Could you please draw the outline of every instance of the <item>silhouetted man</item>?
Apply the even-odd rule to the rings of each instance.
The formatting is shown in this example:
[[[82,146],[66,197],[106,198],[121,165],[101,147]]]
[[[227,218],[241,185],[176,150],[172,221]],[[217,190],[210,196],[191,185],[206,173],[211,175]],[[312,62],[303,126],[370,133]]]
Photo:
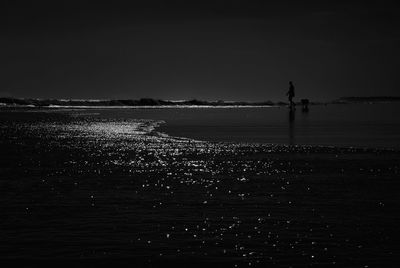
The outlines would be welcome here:
[[[289,83],[289,90],[286,94],[288,97],[290,103],[290,107],[291,109],[294,105],[293,100],[292,100],[295,95],[295,94],[294,86],[291,80]]]

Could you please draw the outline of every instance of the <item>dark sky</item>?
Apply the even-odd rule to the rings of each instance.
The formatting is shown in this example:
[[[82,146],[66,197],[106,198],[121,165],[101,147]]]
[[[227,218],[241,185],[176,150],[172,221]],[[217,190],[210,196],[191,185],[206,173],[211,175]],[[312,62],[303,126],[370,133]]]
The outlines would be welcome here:
[[[345,96],[400,95],[396,79],[400,68],[400,10],[392,3],[382,1],[370,2],[349,0],[344,2],[311,1],[164,1],[145,1],[141,4],[97,1],[12,1],[0,2],[0,95],[4,96],[48,98],[137,98],[148,97],[165,99],[246,100],[252,101],[267,100],[282,100],[288,88],[288,81],[293,80],[296,87],[296,98],[308,97],[313,100],[327,100]]]

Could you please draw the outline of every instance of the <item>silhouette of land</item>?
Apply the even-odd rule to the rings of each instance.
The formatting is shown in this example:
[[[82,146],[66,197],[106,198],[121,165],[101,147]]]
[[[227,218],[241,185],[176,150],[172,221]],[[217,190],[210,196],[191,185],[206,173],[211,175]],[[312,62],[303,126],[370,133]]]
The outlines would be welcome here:
[[[366,103],[387,102],[395,102],[400,101],[400,97],[394,96],[371,96],[367,97],[342,97],[335,101],[335,103]]]
[[[129,99],[92,100],[88,99],[44,99],[24,98],[0,97],[0,106],[17,106],[40,107],[66,107],[70,106],[77,107],[132,107],[165,106],[179,106],[220,107],[243,106],[285,106],[289,105],[289,102],[274,102],[269,100],[267,101],[254,102],[240,101],[225,101],[221,100],[215,101],[209,101],[193,99],[191,100],[181,100],[177,101],[173,100],[165,100],[149,98],[142,98],[137,100]],[[375,97],[343,97],[336,100],[324,102],[309,101],[308,105],[360,103],[396,102],[400,101],[400,97],[392,96],[377,96]],[[305,105],[300,101],[298,102],[292,102],[296,105]]]
[[[0,98],[0,104],[7,105],[17,105],[41,107],[58,106],[261,106],[284,105],[288,104],[284,102],[279,102],[275,103],[271,101],[254,102],[236,101],[206,101],[194,99],[178,101],[154,99],[150,98],[142,98],[138,100],[125,99],[111,100],[77,100],[69,99],[71,100],[57,99],[34,99],[12,98]]]

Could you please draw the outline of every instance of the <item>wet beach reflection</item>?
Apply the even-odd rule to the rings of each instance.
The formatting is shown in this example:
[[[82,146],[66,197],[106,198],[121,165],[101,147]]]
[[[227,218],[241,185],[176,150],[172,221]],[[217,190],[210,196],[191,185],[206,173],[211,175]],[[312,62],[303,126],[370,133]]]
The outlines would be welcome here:
[[[208,142],[172,137],[156,131],[162,121],[78,116],[68,113],[61,116],[50,115],[39,120],[17,119],[1,124],[1,184],[0,200],[2,215],[0,257],[12,259],[31,258],[54,259],[124,259],[143,260],[162,265],[163,261],[196,260],[197,264],[218,263],[232,267],[261,266],[265,264],[288,267],[294,265],[307,266],[346,265],[363,267],[375,264],[393,264],[395,239],[390,235],[397,230],[395,209],[400,205],[398,195],[399,152],[346,148]],[[291,144],[295,145],[294,112],[289,114],[289,137]]]
[[[291,145],[295,145],[295,108],[290,108],[289,111],[289,140],[288,144]]]

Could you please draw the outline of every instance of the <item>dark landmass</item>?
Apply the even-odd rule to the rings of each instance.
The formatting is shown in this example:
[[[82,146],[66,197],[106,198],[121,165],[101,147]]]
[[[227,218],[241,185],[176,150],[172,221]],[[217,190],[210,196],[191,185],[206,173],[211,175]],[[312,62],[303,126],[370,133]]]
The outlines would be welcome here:
[[[216,107],[243,106],[285,106],[289,104],[286,102],[277,102],[267,101],[257,102],[235,101],[225,101],[221,100],[215,101],[206,101],[194,99],[192,100],[185,100],[179,101],[163,100],[148,98],[144,98],[137,100],[131,100],[127,99],[123,100],[90,100],[46,99],[28,99],[20,98],[4,97],[0,99],[0,105],[7,106],[19,106],[42,107],[54,107],[61,106],[59,107],[72,106],[81,107],[85,106],[94,107],[101,107],[108,106],[112,107],[133,106],[173,106],[212,106]],[[314,102],[310,102],[311,105],[322,104]],[[302,104],[299,102],[295,104]]]
[[[342,97],[332,103],[368,103],[387,102],[395,102],[400,101],[400,97],[390,96],[372,96],[368,97]]]
[[[286,105],[286,103],[278,103],[276,104],[270,101],[258,102],[246,102],[238,101],[240,102],[222,101],[205,101],[193,99],[194,100],[175,101],[154,99],[150,98],[144,98],[137,100],[69,100],[47,99],[30,99],[8,98],[0,98],[0,102],[4,105],[19,105],[40,107],[59,106],[180,106],[184,105],[189,106],[261,106],[282,105]]]
[[[125,99],[115,100],[87,100],[83,99],[78,100],[70,99],[32,99],[5,97],[0,98],[0,106],[13,106],[46,107],[64,107],[68,106],[81,107],[122,107],[127,106],[131,107],[152,106],[202,106],[227,107],[232,106],[287,106],[288,102],[278,101],[280,102],[265,101],[257,102],[235,101],[225,101],[221,100],[215,101],[207,101],[194,99],[190,100],[175,101],[171,100],[164,100],[148,98],[142,98],[138,100]],[[327,102],[309,102],[310,105],[342,104],[357,103],[368,103],[391,102],[395,102],[400,101],[400,97],[386,96],[379,96],[375,97],[343,97],[333,101]],[[301,101],[294,103],[297,105],[301,105]]]

